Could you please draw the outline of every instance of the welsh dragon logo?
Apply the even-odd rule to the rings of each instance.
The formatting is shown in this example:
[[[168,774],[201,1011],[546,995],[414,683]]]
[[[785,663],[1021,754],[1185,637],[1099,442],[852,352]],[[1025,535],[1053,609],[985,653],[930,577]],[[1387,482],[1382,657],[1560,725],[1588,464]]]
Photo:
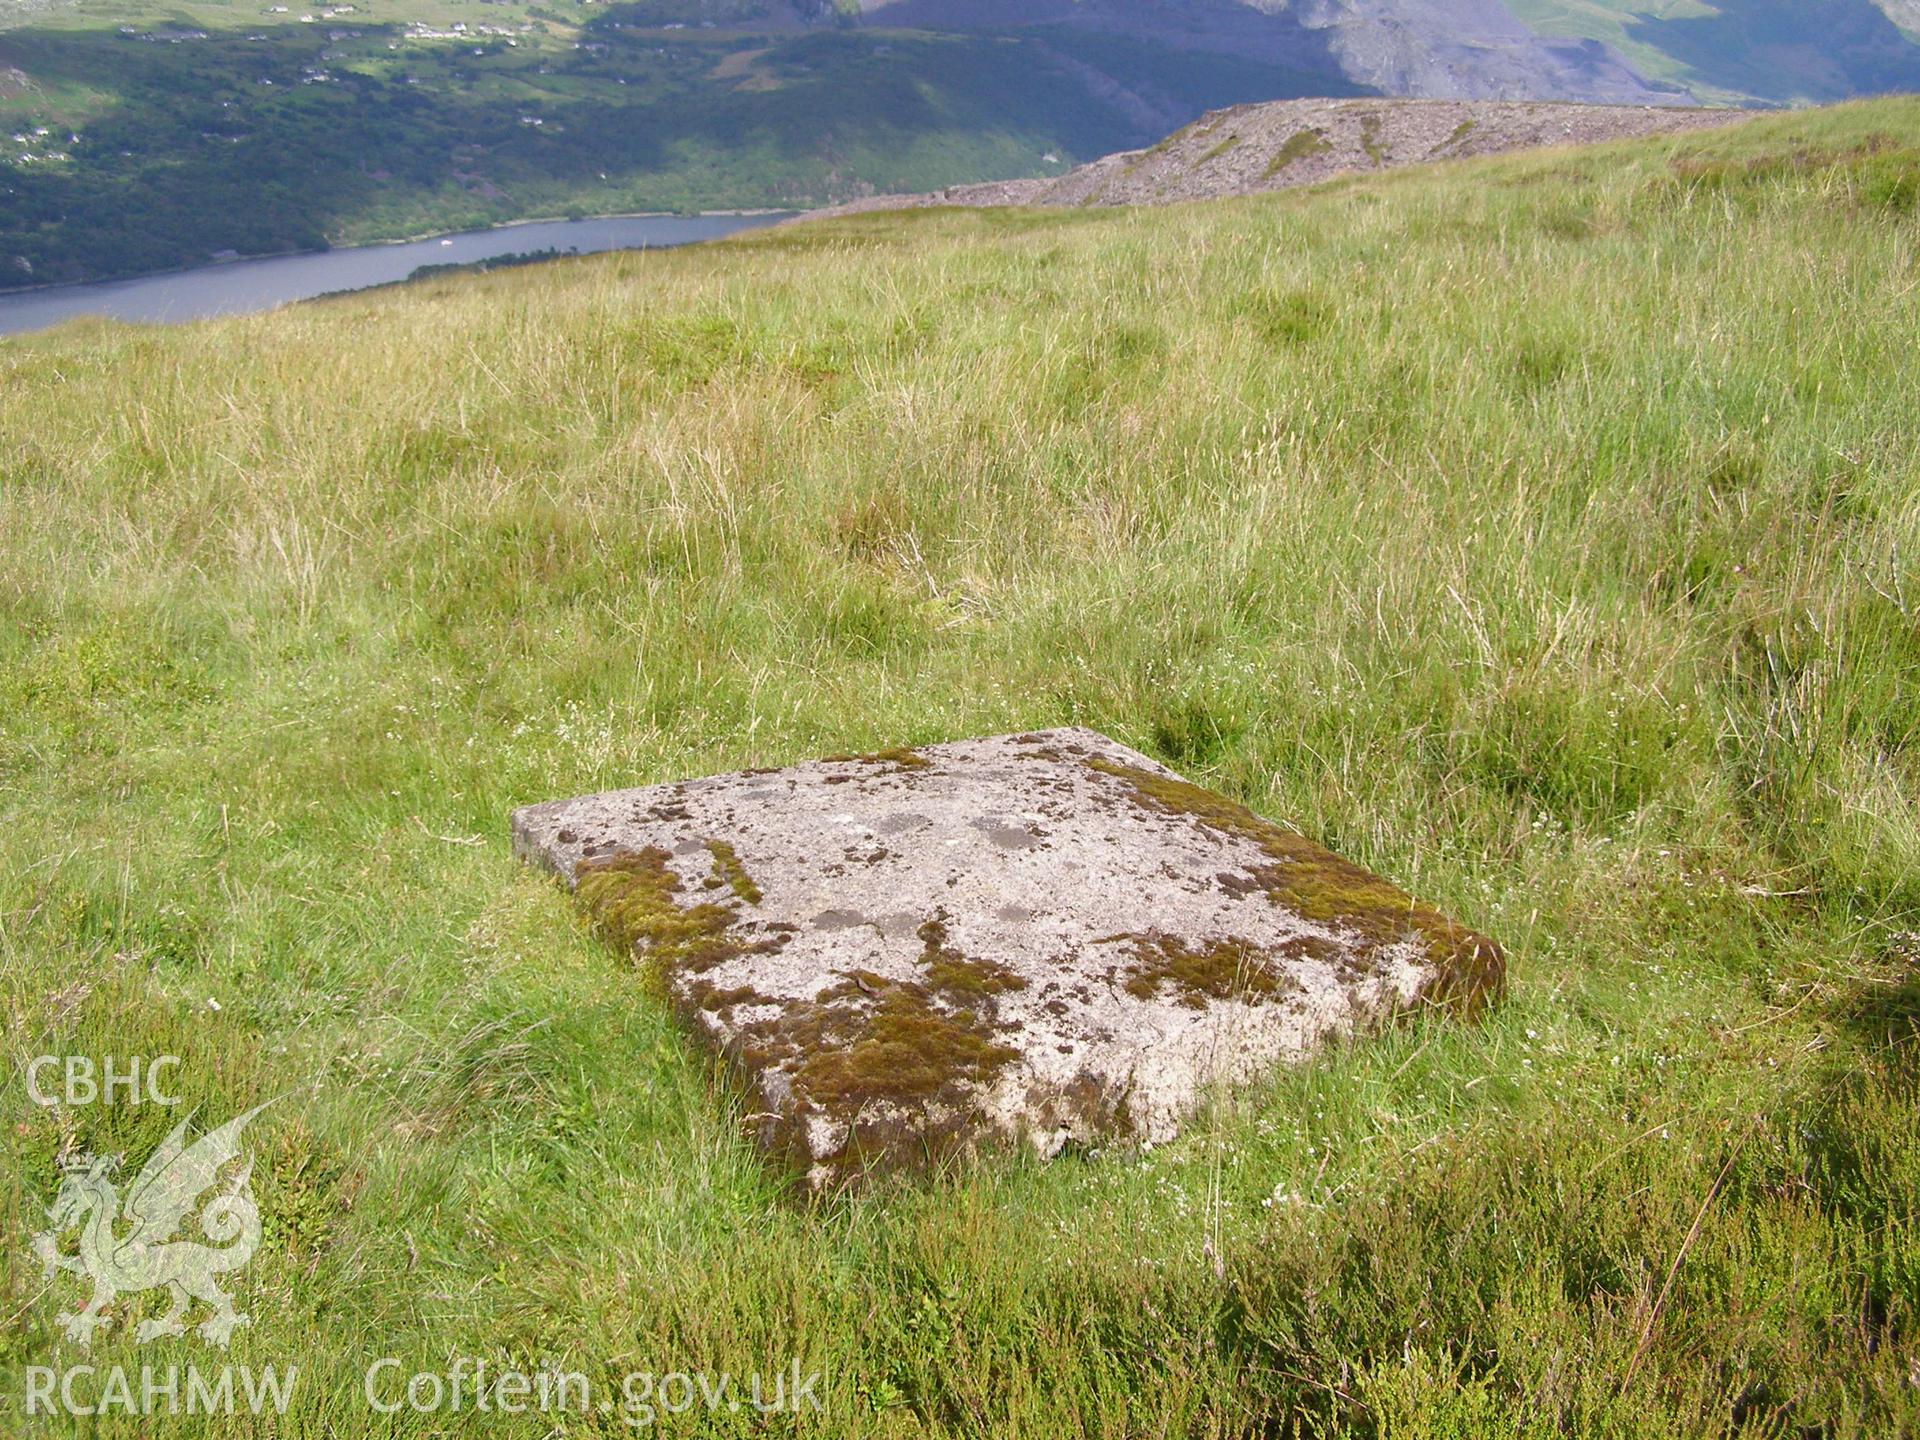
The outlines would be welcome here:
[[[261,1224],[249,1183],[252,1160],[241,1156],[239,1138],[262,1104],[189,1144],[185,1136],[192,1112],[160,1143],[122,1199],[110,1177],[118,1167],[118,1157],[92,1157],[68,1168],[48,1214],[50,1225],[29,1242],[50,1280],[62,1269],[92,1282],[94,1293],[83,1309],[57,1317],[62,1331],[84,1349],[112,1320],[104,1311],[120,1296],[166,1286],[172,1299],[166,1315],[139,1323],[137,1342],[185,1334],[183,1318],[196,1298],[214,1311],[195,1330],[202,1339],[225,1348],[235,1328],[249,1323],[215,1279],[246,1264],[261,1241]],[[211,1244],[176,1237],[197,1206],[200,1230]],[[78,1253],[69,1255],[60,1249],[60,1236],[77,1226],[79,1230]],[[240,1162],[222,1184],[220,1174],[236,1161]]]

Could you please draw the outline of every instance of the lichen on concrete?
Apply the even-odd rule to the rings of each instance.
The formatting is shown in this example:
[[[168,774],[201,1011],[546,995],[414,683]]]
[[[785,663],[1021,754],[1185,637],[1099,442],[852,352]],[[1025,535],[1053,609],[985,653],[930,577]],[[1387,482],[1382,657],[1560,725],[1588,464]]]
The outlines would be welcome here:
[[[515,852],[564,876],[594,926],[638,961],[684,1022],[723,1056],[745,1093],[750,1131],[818,1191],[885,1169],[924,1167],[1019,1143],[1045,1155],[1123,1137],[1170,1139],[1212,1085],[1246,1082],[1305,1055],[1330,1036],[1360,1032],[1437,1001],[1469,1009],[1498,989],[1499,948],[1357,866],[1089,730],[1061,730],[863,754],[532,806],[514,814]]]

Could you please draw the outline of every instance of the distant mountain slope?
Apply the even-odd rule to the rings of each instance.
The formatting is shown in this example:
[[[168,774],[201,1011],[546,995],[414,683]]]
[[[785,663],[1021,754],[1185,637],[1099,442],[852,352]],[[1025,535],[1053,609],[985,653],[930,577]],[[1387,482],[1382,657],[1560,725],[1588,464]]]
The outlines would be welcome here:
[[[1039,0],[1018,7],[1002,0],[861,0],[862,19],[867,24],[958,30],[1050,25],[1128,35],[1176,47],[1278,62],[1305,54],[1324,56],[1353,84],[1388,94],[1440,98],[1572,99],[1606,103],[1653,103],[1675,99],[1676,87],[1651,85],[1606,44],[1588,38],[1540,37],[1499,0]]]
[[[1920,0],[1878,0],[1879,8],[1899,27],[1911,35],[1920,35]]]
[[[1059,206],[1160,204],[1257,193],[1312,183],[1342,174],[1555,145],[1582,144],[1722,126],[1748,118],[1747,112],[1710,108],[1612,107],[1560,103],[1364,100],[1294,100],[1236,107],[1208,114],[1149,149],[1112,154],[1059,177],[960,186],[922,195],[877,197],[813,213],[806,219],[895,208],[1022,205]]]
[[[1751,100],[1774,104],[1816,103],[1858,95],[1920,90],[1920,0],[1711,0],[1677,5],[1668,0],[1509,0],[1517,15],[1543,34],[1601,40],[1615,46],[1642,72],[1663,82],[1683,85],[1703,100]]]
[[[645,0],[654,9],[721,24],[845,25],[857,18],[861,25],[966,32],[1052,27],[1127,36],[1168,47],[1284,63],[1326,64],[1357,87],[1415,97],[1565,99],[1607,103],[1661,103],[1680,93],[1707,102],[1805,103],[1920,88],[1920,0],[1030,0],[707,0]]]

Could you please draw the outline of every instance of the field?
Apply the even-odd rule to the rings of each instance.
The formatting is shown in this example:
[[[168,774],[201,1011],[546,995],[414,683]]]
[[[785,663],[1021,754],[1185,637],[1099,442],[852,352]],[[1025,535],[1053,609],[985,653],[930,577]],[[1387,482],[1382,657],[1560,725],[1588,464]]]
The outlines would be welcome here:
[[[666,1434],[1884,1436],[1920,1433],[1920,455],[1913,419],[1920,360],[1920,101],[1775,116],[1700,136],[1402,171],[1256,199],[1138,212],[910,212],[781,229],[690,251],[575,259],[167,330],[87,322],[0,343],[0,1002],[9,1079],[0,1116],[0,1395],[27,1436],[631,1435],[641,1412],[384,1414],[365,1401],[368,1365],[447,1375],[458,1357],[580,1371],[612,1395],[628,1372],[818,1373],[823,1415],[655,1414]],[[1478,1025],[1411,1024],[1217,1101],[1176,1144],[1033,1163],[1014,1157],[805,1205],[747,1147],[723,1084],[555,886],[509,858],[506,811],[534,800],[843,752],[1069,723],[1095,725],[1366,864],[1509,947],[1511,993]],[[19,1079],[34,1056],[182,1057],[171,1086],[211,1126],[272,1099],[247,1136],[266,1239],[235,1287],[252,1320],[224,1356],[195,1340],[133,1342],[159,1297],[129,1299],[84,1356],[54,1326],[85,1292],[26,1254],[71,1157],[124,1152],[129,1175],[184,1112],[150,1104],[38,1108]],[[297,1365],[283,1415],[24,1417],[29,1366]]]

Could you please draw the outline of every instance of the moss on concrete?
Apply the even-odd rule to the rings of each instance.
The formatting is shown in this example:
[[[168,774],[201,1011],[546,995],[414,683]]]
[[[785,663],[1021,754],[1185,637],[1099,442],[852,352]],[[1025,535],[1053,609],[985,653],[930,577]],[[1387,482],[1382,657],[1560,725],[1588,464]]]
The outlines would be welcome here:
[[[1183,1006],[1204,1010],[1210,1002],[1237,999],[1254,1003],[1277,997],[1298,986],[1289,976],[1274,967],[1261,948],[1238,938],[1206,940],[1193,947],[1174,937],[1158,934],[1123,937],[1130,943],[1134,959],[1126,970],[1125,990],[1139,999],[1153,999],[1169,986]]]
[[[812,1046],[794,1075],[795,1093],[845,1120],[878,1101],[916,1109],[943,1098],[956,1105],[964,1103],[971,1088],[987,1082],[1018,1053],[995,1040],[993,1029],[969,1010],[944,1008],[932,992],[918,984],[884,984],[870,1006],[861,1006],[851,1044]]]
[[[1228,888],[1259,889],[1273,902],[1309,919],[1341,927],[1376,945],[1390,945],[1412,938],[1421,941],[1434,974],[1422,992],[1425,999],[1470,1013],[1497,996],[1504,982],[1505,957],[1498,944],[1461,926],[1371,872],[1213,792],[1176,778],[1097,757],[1086,762],[1095,771],[1123,781],[1136,804],[1157,813],[1186,817],[1215,832],[1253,842],[1270,860],[1254,866],[1242,877],[1222,876]]]
[[[615,946],[626,952],[637,951],[663,974],[686,966],[703,970],[736,953],[726,936],[735,916],[730,906],[705,901],[683,906],[674,897],[683,889],[681,880],[668,864],[668,853],[658,847],[584,859],[576,872],[576,900],[598,929]]]
[[[733,847],[725,841],[710,838],[705,845],[714,858],[715,876],[729,887],[740,900],[749,905],[758,905],[762,898],[762,892],[745,869]]]
[[[826,761],[834,763],[855,763],[887,767],[882,773],[900,773],[926,768],[931,764],[927,757],[910,747],[890,747],[876,752],[835,754],[824,757]]]
[[[719,1011],[745,1004],[768,1003],[769,998],[750,985],[727,987],[716,986],[705,979],[693,981],[689,994],[697,1008],[708,1011]]]
[[[927,984],[961,1004],[1028,988],[1027,980],[1015,972],[993,961],[968,957],[948,943],[947,927],[942,919],[937,918],[924,923],[916,932],[923,945],[919,963]]]
[[[651,847],[582,859],[575,872],[575,900],[603,936],[625,953],[636,953],[663,981],[677,974],[700,974],[729,959],[775,947],[786,939],[784,935],[756,941],[736,931],[737,904],[705,900],[683,905],[678,898],[684,887],[664,848]],[[712,840],[707,844],[714,863],[713,874],[703,883],[706,888],[728,888],[744,903],[757,904],[761,894],[730,845]]]
[[[879,1171],[925,1167],[966,1151],[976,1138],[976,1097],[1019,1053],[1001,1041],[985,1010],[954,1004],[948,994],[916,982],[893,982],[871,971],[856,970],[812,1000],[784,1001],[781,1014],[745,1024],[727,1050],[743,1077],[761,1083],[763,1099],[772,1088],[790,1087],[788,1104],[759,1116],[763,1144],[789,1155],[800,1167],[823,1163],[839,1185]],[[806,1126],[822,1115],[843,1127],[844,1139],[831,1156],[811,1156],[803,1139]]]

